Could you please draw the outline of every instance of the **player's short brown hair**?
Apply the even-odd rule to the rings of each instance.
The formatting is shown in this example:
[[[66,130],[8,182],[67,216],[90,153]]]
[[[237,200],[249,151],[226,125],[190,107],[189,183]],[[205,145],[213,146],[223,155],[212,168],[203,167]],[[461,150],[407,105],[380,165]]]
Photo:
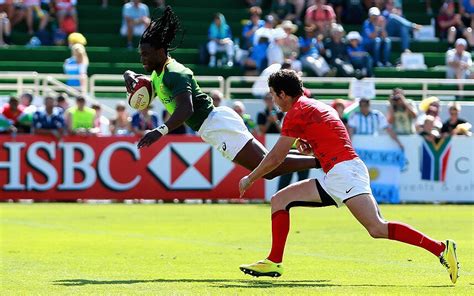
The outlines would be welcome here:
[[[303,88],[303,84],[301,79],[294,70],[284,69],[270,75],[268,82],[268,86],[272,88],[279,95],[283,90],[286,95],[293,97],[299,97],[304,94]]]

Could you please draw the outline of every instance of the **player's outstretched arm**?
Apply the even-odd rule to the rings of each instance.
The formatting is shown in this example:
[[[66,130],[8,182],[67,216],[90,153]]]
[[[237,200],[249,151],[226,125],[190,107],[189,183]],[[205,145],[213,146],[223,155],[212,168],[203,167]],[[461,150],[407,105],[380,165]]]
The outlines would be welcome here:
[[[176,105],[176,109],[167,121],[163,124],[147,133],[142,137],[137,145],[138,148],[147,147],[149,146],[158,140],[164,135],[182,125],[185,121],[191,117],[194,112],[191,93],[187,92],[183,92],[175,96]]]
[[[276,144],[255,169],[248,175],[242,178],[239,183],[240,197],[242,197],[247,189],[258,179],[266,175],[275,169],[283,162],[294,143],[296,139],[291,137],[284,136],[280,136]]]

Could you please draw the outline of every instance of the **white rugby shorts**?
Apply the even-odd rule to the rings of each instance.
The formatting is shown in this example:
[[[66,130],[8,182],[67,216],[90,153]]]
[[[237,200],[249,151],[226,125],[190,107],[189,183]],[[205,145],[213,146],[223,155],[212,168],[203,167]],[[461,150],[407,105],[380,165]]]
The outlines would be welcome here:
[[[331,198],[335,201],[338,207],[344,205],[344,202],[351,198],[361,194],[372,194],[370,186],[370,177],[366,166],[360,158],[354,158],[354,159],[338,163],[325,174],[316,178],[325,192],[329,194]]]
[[[241,117],[231,108],[224,106],[217,107],[210,113],[201,126],[198,133],[205,142],[211,145],[215,148],[226,158],[232,161],[245,145],[254,137],[248,130]]]

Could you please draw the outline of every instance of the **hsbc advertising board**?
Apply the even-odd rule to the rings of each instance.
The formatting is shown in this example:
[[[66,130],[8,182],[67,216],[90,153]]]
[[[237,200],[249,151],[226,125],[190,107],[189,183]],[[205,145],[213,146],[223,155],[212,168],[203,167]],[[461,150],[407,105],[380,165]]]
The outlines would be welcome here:
[[[166,136],[150,147],[139,150],[136,147],[137,137],[66,137],[59,141],[51,137],[43,136],[24,135],[15,137],[0,136],[0,200],[17,199],[57,200],[96,199],[161,199],[165,200],[180,199],[224,199],[239,198],[238,182],[248,171],[221,157],[219,152],[196,136]],[[264,199],[264,185],[261,179],[246,194],[247,199]]]

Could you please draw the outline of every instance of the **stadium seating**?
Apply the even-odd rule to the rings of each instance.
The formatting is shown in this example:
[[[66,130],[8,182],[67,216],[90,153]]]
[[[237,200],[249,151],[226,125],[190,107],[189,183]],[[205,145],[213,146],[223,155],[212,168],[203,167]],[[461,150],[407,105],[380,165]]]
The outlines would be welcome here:
[[[80,32],[84,34],[88,40],[87,51],[90,59],[89,74],[121,74],[127,69],[141,72],[142,68],[137,51],[125,49],[125,40],[118,33],[121,22],[121,9],[122,1],[111,1],[108,9],[102,9],[97,0],[81,0],[78,5],[79,23]],[[197,1],[193,0],[170,0],[166,2],[172,6],[180,18],[185,32],[185,36],[181,45],[172,55],[182,62],[187,64],[197,75],[217,75],[225,77],[243,75],[243,70],[237,67],[231,68],[211,68],[199,64],[199,45],[205,44],[207,37],[207,29],[215,12],[223,12],[236,38],[240,36],[243,21],[249,16],[243,1],[227,0],[214,1],[210,0]],[[20,32],[16,31],[13,36],[13,42],[18,45],[0,49],[0,71],[36,71],[42,73],[63,73],[63,62],[70,54],[68,47],[49,47],[27,48],[22,45],[28,42],[28,35],[19,27]],[[395,68],[376,68],[375,73],[376,77],[411,78],[445,78],[445,52],[448,47],[447,42],[426,42],[414,41],[411,46],[412,52],[423,52],[428,69],[424,70],[402,70]],[[424,13],[423,4],[419,1],[404,1],[404,10],[408,19],[423,24],[429,24],[431,19]],[[400,46],[398,42],[394,42],[392,61],[396,62],[400,55]],[[359,29],[359,26],[345,25],[346,31]],[[433,7],[437,7],[437,1],[433,1]],[[151,9],[152,13],[159,14],[156,10]]]

